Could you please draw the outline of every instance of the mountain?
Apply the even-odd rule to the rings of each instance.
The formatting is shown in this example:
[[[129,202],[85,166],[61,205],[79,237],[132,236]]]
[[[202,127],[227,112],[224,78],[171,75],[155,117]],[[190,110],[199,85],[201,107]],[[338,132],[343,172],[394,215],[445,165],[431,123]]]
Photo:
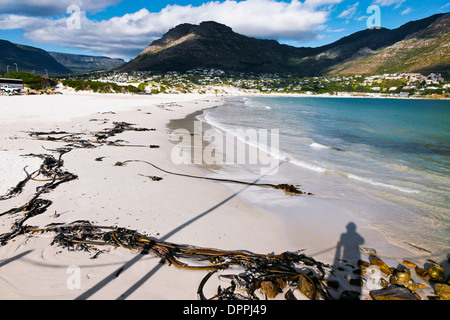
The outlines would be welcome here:
[[[97,70],[108,70],[116,68],[124,64],[126,62],[122,59],[115,59],[107,57],[101,56],[97,56],[81,55],[64,53],[54,52],[49,52],[50,55],[59,63],[76,73],[82,73]]]
[[[9,65],[9,71],[16,71],[16,63],[19,71],[34,72],[38,74],[46,74],[46,69],[49,75],[60,74],[65,74],[72,73],[72,71],[59,63],[47,52],[41,49],[25,45],[15,44],[5,40],[0,40],[0,73],[6,73]]]
[[[450,74],[450,14],[446,14],[438,17],[430,24],[405,37],[401,40],[389,45],[374,51],[356,56],[342,64],[333,67],[330,73],[337,74],[376,74],[406,72],[414,72],[429,73],[434,72]],[[409,24],[404,25],[405,29]]]
[[[170,30],[160,39],[154,41],[135,58],[117,69],[119,71],[184,71],[197,68],[215,68],[227,71],[266,73],[293,73],[302,76],[317,76],[332,73],[369,73],[381,70],[390,70],[389,64],[396,66],[395,71],[447,70],[450,63],[448,21],[450,14],[439,14],[420,20],[410,22],[396,29],[369,29],[358,32],[327,45],[315,48],[295,47],[280,44],[276,41],[251,38],[234,32],[230,27],[211,21],[203,22],[199,25],[181,24]],[[378,62],[377,57],[386,56],[385,49],[399,46],[403,49],[394,52],[382,62]],[[365,67],[357,69],[363,62]],[[369,64],[368,59],[374,57]]]
[[[214,22],[203,22],[199,25],[181,24],[170,30],[160,39],[154,41],[137,57],[118,69],[120,71],[184,71],[196,68],[216,68],[228,71],[257,72],[289,72],[290,66],[286,62],[295,57],[300,56],[310,50],[281,45],[273,40],[260,40],[235,33],[227,26]]]

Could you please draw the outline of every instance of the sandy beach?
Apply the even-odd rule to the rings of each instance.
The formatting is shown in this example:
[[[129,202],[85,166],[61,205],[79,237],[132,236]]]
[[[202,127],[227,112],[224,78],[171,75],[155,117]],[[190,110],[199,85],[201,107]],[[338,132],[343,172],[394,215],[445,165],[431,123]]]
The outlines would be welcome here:
[[[61,95],[23,96],[0,97],[0,142],[0,196],[42,165],[42,159],[26,154],[52,154],[52,149],[64,147],[67,143],[32,139],[30,132],[48,132],[55,131],[77,133],[82,136],[114,127],[114,122],[127,122],[138,128],[152,128],[148,131],[128,131],[115,135],[126,147],[103,145],[93,148],[75,148],[63,155],[64,169],[77,175],[77,179],[60,185],[42,198],[51,200],[52,204],[46,211],[27,220],[26,225],[41,227],[54,223],[68,223],[79,220],[87,220],[99,225],[128,228],[161,240],[227,250],[245,250],[262,254],[301,250],[324,263],[333,264],[337,243],[352,222],[356,224],[358,233],[364,238],[364,246],[377,249],[388,264],[395,266],[406,258],[424,261],[428,256],[390,243],[383,236],[362,220],[356,220],[352,210],[357,210],[342,199],[330,199],[318,196],[292,198],[279,190],[272,190],[273,207],[260,207],[254,202],[241,199],[242,192],[250,192],[255,200],[260,193],[258,187],[239,186],[200,179],[191,179],[168,174],[142,162],[129,162],[121,166],[115,164],[129,160],[145,160],[169,171],[201,176],[208,173],[201,168],[186,164],[175,165],[170,157],[175,144],[170,141],[169,121],[182,118],[201,110],[221,105],[224,98],[213,95],[162,95],[152,96],[76,93],[66,92]],[[151,255],[141,255],[122,247],[108,248],[94,259],[91,252],[71,251],[52,244],[53,234],[38,233],[18,235],[0,248],[0,299],[151,299],[186,299],[197,300],[197,287],[206,273],[186,270],[159,263],[159,259]],[[30,180],[21,194],[0,202],[0,213],[26,204],[43,182]],[[308,191],[320,195],[320,177],[313,173],[302,177],[293,177],[289,183],[299,183]],[[20,214],[2,216],[0,232],[6,233]],[[79,286],[71,287],[68,283],[75,271],[79,277]],[[204,289],[210,297],[217,292],[217,282]],[[283,209],[289,201],[296,201],[295,211]],[[280,171],[285,174],[289,171],[289,166],[281,166]],[[155,181],[146,176],[157,176],[163,180]],[[160,146],[156,148],[141,147],[150,145]],[[363,297],[368,298],[364,288]]]
[[[2,97],[1,164],[2,194],[26,177],[23,169],[32,172],[40,167],[41,159],[20,156],[31,153],[50,153],[42,148],[55,149],[55,142],[31,140],[26,131],[94,131],[112,127],[113,121],[125,121],[140,127],[155,128],[155,131],[124,133],[119,137],[133,144],[160,145],[159,149],[107,147],[74,150],[63,157],[66,170],[76,173],[78,179],[61,186],[46,196],[54,202],[46,212],[27,221],[27,225],[42,226],[52,223],[88,220],[99,224],[126,227],[164,240],[225,249],[244,249],[263,253],[283,250],[283,228],[270,214],[241,202],[224,186],[212,182],[172,177],[143,164],[136,163],[121,167],[115,166],[115,162],[136,159],[151,161],[168,170],[199,174],[194,168],[187,166],[180,167],[172,164],[170,152],[174,145],[170,142],[166,123],[173,118],[179,118],[201,109],[216,106],[222,102],[213,96],[166,96],[148,97],[117,95],[68,94],[56,96],[36,96]],[[1,274],[0,299],[121,299],[196,299],[196,288],[204,274],[161,265],[157,258],[135,254],[123,248],[114,249],[92,261],[88,253],[66,251],[51,245],[51,236],[19,236],[0,248]],[[2,212],[27,201],[39,182],[32,182],[20,196],[0,203]],[[79,266],[81,273],[81,288],[67,289],[68,270],[69,266]],[[14,217],[7,217],[2,223],[2,232],[7,232]],[[137,174],[161,176],[163,180],[153,181]],[[275,242],[265,236],[269,230],[279,238]],[[122,268],[121,275],[113,280],[108,277]],[[258,225],[250,234],[247,228]],[[94,160],[104,156],[102,161]]]

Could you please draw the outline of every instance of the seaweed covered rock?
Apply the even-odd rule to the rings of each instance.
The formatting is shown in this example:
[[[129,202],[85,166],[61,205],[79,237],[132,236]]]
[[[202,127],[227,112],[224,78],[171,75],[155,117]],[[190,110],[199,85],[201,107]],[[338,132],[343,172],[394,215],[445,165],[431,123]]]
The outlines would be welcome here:
[[[418,296],[414,294],[407,288],[403,286],[393,284],[383,289],[369,291],[371,292],[369,294],[373,300],[421,300]]]
[[[434,291],[435,289],[435,294],[439,297],[444,300],[450,300],[450,286],[446,284],[442,283],[437,283],[435,286]]]

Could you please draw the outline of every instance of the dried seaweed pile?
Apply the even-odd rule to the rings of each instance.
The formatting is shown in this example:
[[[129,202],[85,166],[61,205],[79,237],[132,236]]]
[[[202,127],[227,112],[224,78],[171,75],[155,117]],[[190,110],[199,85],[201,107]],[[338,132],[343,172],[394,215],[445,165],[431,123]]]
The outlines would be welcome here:
[[[11,209],[0,214],[0,216],[22,213],[22,216],[17,219],[12,226],[10,232],[6,233],[0,234],[0,244],[3,245],[8,241],[18,235],[23,233],[25,229],[23,225],[25,221],[32,217],[40,214],[46,211],[48,207],[52,204],[52,200],[42,199],[41,196],[53,190],[61,184],[67,182],[77,179],[77,176],[67,171],[63,170],[63,163],[62,156],[71,150],[64,148],[55,150],[60,154],[57,160],[53,155],[43,154],[29,154],[25,156],[42,158],[43,162],[39,169],[31,174],[27,173],[27,177],[16,185],[16,187],[10,189],[6,195],[0,197],[0,200],[7,200],[22,193],[24,186],[31,180],[35,181],[48,182],[43,185],[36,188],[36,192],[32,198],[25,204],[19,207]],[[43,179],[38,179],[41,175]]]
[[[122,247],[144,254],[153,254],[160,257],[162,261],[182,269],[193,270],[201,270],[209,272],[200,284],[198,294],[201,299],[206,299],[203,293],[203,287],[214,273],[236,267],[244,270],[236,275],[221,275],[220,277],[232,280],[228,288],[219,288],[213,299],[258,299],[258,292],[262,292],[269,298],[275,297],[284,289],[286,299],[294,299],[293,289],[285,289],[289,287],[298,288],[308,299],[331,299],[324,278],[327,266],[303,254],[288,252],[277,255],[263,255],[240,251],[229,251],[163,242],[129,229],[94,225],[86,221],[80,221],[69,224],[52,224],[42,228],[33,227],[24,224],[28,219],[43,213],[52,205],[52,201],[42,197],[63,183],[78,179],[77,175],[64,170],[63,155],[77,148],[95,148],[102,145],[113,146],[149,147],[154,148],[160,147],[153,145],[148,146],[125,144],[123,140],[110,141],[109,138],[126,131],[149,131],[155,129],[136,128],[131,124],[124,122],[113,122],[115,127],[92,133],[69,133],[64,131],[34,132],[28,134],[36,140],[66,143],[64,147],[55,149],[45,149],[58,154],[29,154],[24,156],[41,158],[43,162],[39,169],[29,174],[24,167],[27,177],[1,197],[0,201],[9,199],[21,194],[29,181],[42,182],[30,200],[22,206],[0,213],[0,216],[13,215],[17,216],[9,232],[0,234],[0,244],[4,245],[18,235],[45,232],[55,232],[54,243],[70,250],[81,250],[94,251],[96,256],[102,252],[99,247],[109,246]],[[138,162],[146,163],[165,173],[185,177],[266,187],[281,189],[292,195],[305,194],[310,195],[299,190],[296,186],[285,184],[278,185],[253,183],[235,180],[210,178],[188,175],[167,171],[147,161],[135,160],[128,160],[121,163]],[[160,177],[146,176],[157,182]],[[189,259],[189,263],[181,261]],[[88,134],[92,138],[85,138]]]
[[[61,157],[75,148],[93,148],[105,144],[115,146],[131,146],[135,147],[141,145],[126,145],[122,144],[123,140],[109,141],[107,139],[121,133],[128,131],[148,131],[156,129],[136,128],[131,124],[124,122],[114,122],[114,127],[90,134],[94,139],[85,139],[81,137],[82,133],[70,133],[63,131],[37,132],[29,132],[29,135],[37,140],[60,142],[66,143],[65,147],[54,149],[45,149],[58,154],[57,158],[50,154],[28,154],[23,156],[28,157],[37,157],[43,159],[43,162],[39,169],[29,174],[24,167],[26,178],[18,183],[15,187],[11,188],[5,195],[0,196],[0,201],[8,200],[22,193],[25,186],[30,181],[47,182],[37,187],[34,196],[26,203],[19,207],[8,210],[0,214],[0,217],[8,215],[20,214],[13,224],[10,232],[0,234],[0,244],[3,245],[16,236],[25,232],[24,222],[30,218],[43,213],[52,204],[52,200],[43,199],[42,195],[48,193],[56,188],[63,183],[78,179],[76,175],[63,169],[64,163]],[[151,148],[160,146],[150,146]]]
[[[160,263],[165,263],[187,270],[210,271],[199,284],[198,293],[200,299],[206,299],[203,293],[203,288],[205,284],[215,272],[236,268],[240,269],[240,273],[235,275],[221,275],[220,278],[231,279],[230,287],[224,288],[218,287],[218,293],[209,299],[259,299],[263,293],[270,298],[274,298],[285,288],[285,299],[295,299],[293,292],[297,287],[307,299],[331,299],[327,287],[327,282],[323,280],[328,266],[303,254],[291,252],[285,252],[278,255],[266,255],[250,253],[245,251],[230,251],[164,242],[129,229],[95,225],[87,221],[76,221],[69,224],[52,224],[42,228],[27,227],[27,233],[39,233],[54,232],[55,236],[52,243],[70,250],[82,250],[96,253],[92,256],[95,258],[101,253],[104,246],[122,247],[141,254],[152,254],[162,259]]]
[[[113,122],[114,126],[113,128],[105,129],[101,131],[89,133],[71,133],[63,131],[37,132],[29,132],[29,135],[37,140],[59,142],[63,142],[67,143],[66,147],[81,148],[95,148],[103,145],[123,147],[144,147],[157,148],[160,146],[154,145],[137,145],[125,144],[124,140],[109,141],[108,139],[126,131],[154,131],[154,128],[137,128],[132,124],[125,122]],[[87,139],[81,137],[84,135],[88,135],[92,137]]]
[[[109,141],[108,139],[126,131],[154,131],[154,128],[137,128],[132,124],[125,122],[113,122],[114,128],[105,129],[101,131],[89,133],[69,133],[65,131],[33,132],[29,132],[29,135],[37,140],[59,142],[67,143],[65,148],[95,148],[104,145],[122,147],[140,147],[159,148],[159,145],[145,145],[125,144],[124,140]],[[147,161],[139,160],[128,160],[126,161],[117,161],[115,166],[122,166],[130,162],[140,162],[148,164],[159,170],[168,174],[186,177],[222,182],[234,183],[279,189],[290,195],[312,195],[314,194],[302,191],[297,187],[291,184],[272,184],[254,183],[236,180],[205,177],[177,173],[165,170]],[[151,180],[158,181],[163,178],[150,176]],[[87,139],[81,136],[88,135],[92,137]],[[102,157],[95,160],[101,161]],[[148,176],[140,174],[142,176],[148,177]]]

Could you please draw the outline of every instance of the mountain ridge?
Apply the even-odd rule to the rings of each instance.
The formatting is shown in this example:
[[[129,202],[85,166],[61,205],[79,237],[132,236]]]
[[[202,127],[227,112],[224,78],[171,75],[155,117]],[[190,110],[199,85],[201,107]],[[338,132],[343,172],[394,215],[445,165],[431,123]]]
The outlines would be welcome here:
[[[116,68],[125,63],[124,59],[116,59],[104,56],[97,56],[87,55],[73,54],[57,52],[48,52],[56,61],[69,69],[75,73],[83,73],[98,70],[107,70]]]
[[[450,13],[439,17],[429,25],[407,36],[403,39],[389,46],[384,47],[374,51],[371,55],[348,61],[339,66],[336,66],[330,73],[334,74],[341,73],[346,73],[350,74],[359,73],[385,73],[408,72],[423,72],[425,73],[438,72],[446,74],[450,74]]]
[[[380,28],[362,30],[320,47],[295,47],[279,43],[275,40],[252,38],[235,32],[228,26],[212,21],[204,21],[198,25],[186,23],[181,24],[171,29],[159,39],[155,40],[133,59],[126,63],[122,60],[99,56],[80,55],[46,51],[39,48],[13,43],[6,40],[0,40],[0,70],[14,71],[16,62],[20,71],[54,75],[60,74],[81,73],[97,70],[112,70],[121,72],[140,71],[154,71],[158,72],[177,71],[184,71],[201,68],[217,69],[245,73],[288,73],[300,76],[320,76],[330,74],[371,74],[409,72],[434,72],[450,75],[450,13],[443,13],[407,23],[395,29]]]
[[[58,75],[76,73],[82,73],[104,69],[108,70],[116,68],[126,62],[122,59],[115,59],[103,56],[97,56],[73,54],[57,52],[49,52],[39,48],[31,46],[13,43],[9,41],[0,39],[0,52],[3,52],[0,56],[0,72],[5,71],[15,71],[16,67],[21,71],[32,73],[37,73],[43,75]]]
[[[155,40],[136,57],[117,69],[117,71],[157,71],[161,72],[174,71],[185,71],[198,68],[215,68],[227,71],[262,73],[266,72],[293,73],[303,76],[318,76],[328,74],[344,73],[351,71],[362,73],[366,71],[350,67],[349,63],[375,55],[381,50],[388,48],[408,39],[416,38],[421,34],[433,39],[443,29],[446,36],[449,32],[442,25],[442,21],[448,22],[450,14],[438,14],[419,20],[409,22],[395,29],[368,29],[357,32],[324,46],[314,48],[308,47],[297,47],[281,44],[274,40],[258,39],[236,33],[228,26],[212,21],[205,21],[197,25],[183,23],[171,29],[159,39]],[[436,70],[447,70],[450,60],[447,56],[450,49],[444,47],[443,57],[437,66],[425,66],[421,69]],[[383,70],[383,68],[368,68],[369,71]],[[413,67],[405,70],[416,71]]]
[[[0,52],[3,52],[0,56],[0,70],[8,71],[7,65],[11,71],[15,71],[16,67],[21,71],[34,72],[42,74],[63,74],[72,73],[72,71],[59,63],[46,51],[42,49],[26,45],[16,44],[6,40],[0,40]]]

